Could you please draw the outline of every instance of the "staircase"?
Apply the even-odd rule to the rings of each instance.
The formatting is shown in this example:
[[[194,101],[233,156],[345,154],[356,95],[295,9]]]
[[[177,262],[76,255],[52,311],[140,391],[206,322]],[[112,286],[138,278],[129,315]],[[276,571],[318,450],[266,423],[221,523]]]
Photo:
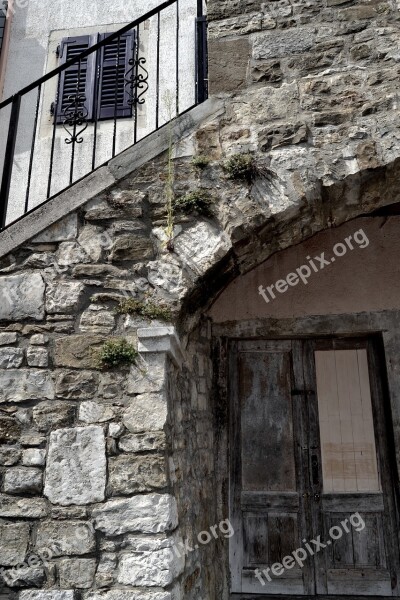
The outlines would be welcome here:
[[[59,50],[59,66],[0,104],[0,164],[2,169],[0,191],[0,230],[4,239],[6,229],[33,212],[35,221],[47,212],[50,202],[81,182],[86,182],[118,156],[181,117],[207,99],[207,22],[203,12],[203,0],[194,0],[192,14],[182,10],[179,0],[169,0],[110,35],[99,34],[96,41],[82,45],[83,38],[69,39],[61,44]]]

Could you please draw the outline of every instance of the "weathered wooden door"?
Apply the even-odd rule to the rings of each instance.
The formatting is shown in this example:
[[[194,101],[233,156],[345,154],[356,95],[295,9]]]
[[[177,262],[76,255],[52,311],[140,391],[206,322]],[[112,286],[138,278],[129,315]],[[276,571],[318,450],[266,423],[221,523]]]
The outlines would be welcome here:
[[[233,343],[230,368],[231,406],[230,517],[235,531],[230,548],[231,589],[233,598],[269,596],[369,596],[390,597],[397,595],[398,549],[393,489],[378,364],[372,345],[366,340],[333,340],[327,341],[273,340],[267,341],[243,341]]]

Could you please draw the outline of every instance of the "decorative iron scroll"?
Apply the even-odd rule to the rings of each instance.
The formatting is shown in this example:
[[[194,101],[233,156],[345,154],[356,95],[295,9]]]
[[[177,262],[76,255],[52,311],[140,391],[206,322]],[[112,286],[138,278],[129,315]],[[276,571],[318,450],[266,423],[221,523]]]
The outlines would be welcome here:
[[[131,107],[136,104],[144,104],[146,99],[141,97],[146,93],[149,87],[148,82],[148,78],[149,74],[144,65],[146,62],[146,58],[142,57],[137,59],[130,59],[129,64],[131,67],[125,75],[125,85],[129,98],[128,103]]]
[[[89,112],[85,105],[86,97],[84,94],[77,94],[68,96],[68,103],[62,112],[64,117],[63,122],[63,127],[70,137],[65,139],[65,144],[70,144],[75,143],[79,144],[83,142],[82,134],[87,129],[88,125],[87,119]]]

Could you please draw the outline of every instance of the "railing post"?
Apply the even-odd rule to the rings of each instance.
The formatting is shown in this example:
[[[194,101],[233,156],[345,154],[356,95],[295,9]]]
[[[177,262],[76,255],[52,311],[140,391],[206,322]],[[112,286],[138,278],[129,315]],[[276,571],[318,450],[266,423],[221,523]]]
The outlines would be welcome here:
[[[15,148],[18,130],[18,124],[21,101],[21,95],[19,94],[13,98],[9,123],[9,127],[6,147],[4,159],[4,163],[2,179],[0,191],[0,229],[3,229],[6,223],[9,194],[13,167]]]
[[[196,104],[199,104],[208,98],[208,60],[207,37],[207,19],[204,15],[203,10],[203,0],[197,0],[196,36]]]

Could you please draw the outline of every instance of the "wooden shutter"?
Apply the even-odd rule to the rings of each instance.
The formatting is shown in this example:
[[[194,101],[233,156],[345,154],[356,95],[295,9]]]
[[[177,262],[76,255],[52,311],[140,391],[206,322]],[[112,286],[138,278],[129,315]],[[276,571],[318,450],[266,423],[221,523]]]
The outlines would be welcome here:
[[[100,77],[98,93],[98,119],[104,119],[118,117],[132,117],[132,104],[129,103],[130,98],[127,77],[131,77],[130,73],[132,69],[132,61],[135,51],[135,37],[133,31],[125,34],[100,49],[98,59]],[[99,39],[102,40],[111,34],[107,33],[105,34],[100,34]]]
[[[1,8],[0,11],[0,55],[1,53],[2,46],[3,40],[5,27],[6,21],[6,13],[2,11],[5,10],[4,11],[7,9],[5,8],[2,10]]]
[[[78,106],[83,104],[87,113],[86,120],[93,120],[93,86],[95,70],[95,52],[81,61],[68,68],[61,74],[59,84],[59,90],[57,102],[57,123],[63,123],[66,117],[66,111],[71,103],[73,103],[77,93],[82,97],[83,101]],[[77,57],[85,50],[94,44],[96,40],[94,36],[81,36],[62,40],[60,48],[60,64],[64,64],[68,61]]]

